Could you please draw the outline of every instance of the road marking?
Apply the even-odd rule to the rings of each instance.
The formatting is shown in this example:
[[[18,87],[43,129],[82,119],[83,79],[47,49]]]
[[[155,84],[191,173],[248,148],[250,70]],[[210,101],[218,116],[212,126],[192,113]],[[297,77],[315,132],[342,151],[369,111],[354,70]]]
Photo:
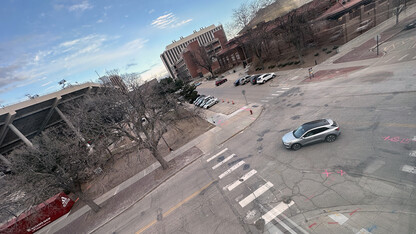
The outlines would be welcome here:
[[[284,91],[276,91],[276,93],[282,93],[286,91]]]
[[[273,99],[275,97],[266,97],[266,99]]]
[[[363,228],[356,233],[357,234],[371,234],[371,232],[369,232],[365,229]]]
[[[273,184],[270,182],[268,182],[262,186],[249,195],[238,203],[243,207],[244,207],[261,195],[272,187],[273,187]]]
[[[290,79],[290,80],[294,80],[298,78],[300,76],[295,76]]]
[[[340,213],[335,213],[328,216],[332,219],[333,219],[333,220],[341,225],[342,225],[349,219],[346,216]]]
[[[416,157],[416,151],[413,151],[409,153],[409,156],[414,157]]]
[[[257,173],[257,171],[253,169],[252,171],[251,169],[251,171],[247,173],[238,180],[233,183],[228,185],[223,188],[224,190],[228,189],[230,191],[237,187],[239,185],[244,182],[252,176]]]
[[[409,54],[407,54],[405,55],[398,60],[399,61],[400,61],[407,57]]]
[[[245,163],[244,161],[240,161],[240,162],[236,164],[220,175],[219,176],[220,180],[221,179],[232,172]]]
[[[293,221],[286,216],[287,215],[282,214],[281,215],[284,219],[288,221],[299,230],[305,234],[307,234],[309,233]]]
[[[213,180],[200,189],[189,196],[182,201],[177,204],[173,207],[169,209],[169,210],[162,214],[162,217],[166,217],[167,216],[175,210],[199,194],[204,190],[210,186],[211,184],[215,182],[215,180]],[[142,233],[146,230],[152,226],[156,223],[157,223],[157,219],[155,220],[154,220],[150,223],[136,232],[136,234],[138,234]]]
[[[269,222],[282,213],[286,210],[295,203],[292,201],[288,204],[286,204],[282,202],[278,204],[278,205],[262,216],[262,217],[265,221],[265,224],[269,223]]]
[[[272,96],[279,96],[281,94],[272,94]]]
[[[392,57],[384,62],[385,63],[386,63],[395,58],[395,56],[392,56]]]
[[[261,100],[261,102],[270,102],[267,100]]]
[[[416,48],[416,42],[412,47],[412,48]]]
[[[231,155],[223,160],[224,161],[219,162],[219,163],[212,167],[213,170],[219,167],[224,164],[224,163],[228,161],[233,157],[236,155],[234,154]]]
[[[227,150],[229,149],[227,148],[224,149],[215,155],[208,159],[207,158],[207,162],[211,161],[212,160],[223,153]]]
[[[405,165],[402,167],[402,171],[410,173],[416,174],[416,167],[411,166],[407,165]]]
[[[291,89],[289,88],[281,88],[285,90]]]
[[[416,59],[416,56],[415,56],[411,59]]]

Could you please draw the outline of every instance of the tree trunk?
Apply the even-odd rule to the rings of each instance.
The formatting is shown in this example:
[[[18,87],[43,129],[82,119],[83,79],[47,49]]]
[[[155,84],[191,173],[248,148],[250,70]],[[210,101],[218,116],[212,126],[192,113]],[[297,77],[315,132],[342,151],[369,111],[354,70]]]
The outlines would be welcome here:
[[[92,200],[87,198],[86,197],[83,192],[74,192],[75,195],[78,196],[79,199],[85,203],[96,213],[99,211],[100,211],[101,207],[96,203]]]
[[[169,166],[166,160],[162,157],[157,150],[157,148],[152,148],[151,151],[153,155],[158,161],[161,165],[164,170],[169,168]]]

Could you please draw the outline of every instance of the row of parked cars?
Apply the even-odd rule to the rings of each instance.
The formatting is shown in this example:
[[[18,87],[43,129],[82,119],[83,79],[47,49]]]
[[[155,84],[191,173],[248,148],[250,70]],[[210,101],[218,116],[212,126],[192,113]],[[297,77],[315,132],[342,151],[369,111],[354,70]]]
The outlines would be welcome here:
[[[212,97],[214,96],[209,96],[201,95],[195,99],[193,103],[195,106],[207,109],[216,104],[219,102],[218,98]]]
[[[273,73],[264,73],[266,74],[248,75],[238,79],[234,82],[234,86],[243,85],[250,82],[252,84],[263,84],[277,76]]]

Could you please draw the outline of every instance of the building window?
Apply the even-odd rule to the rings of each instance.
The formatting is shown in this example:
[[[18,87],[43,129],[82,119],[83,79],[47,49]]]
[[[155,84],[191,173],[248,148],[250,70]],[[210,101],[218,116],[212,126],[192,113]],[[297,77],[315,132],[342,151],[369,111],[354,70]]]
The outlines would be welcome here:
[[[235,57],[233,53],[231,56],[232,61],[235,62]]]
[[[236,51],[235,56],[237,59],[238,60],[240,60],[240,56],[238,52],[237,53]]]

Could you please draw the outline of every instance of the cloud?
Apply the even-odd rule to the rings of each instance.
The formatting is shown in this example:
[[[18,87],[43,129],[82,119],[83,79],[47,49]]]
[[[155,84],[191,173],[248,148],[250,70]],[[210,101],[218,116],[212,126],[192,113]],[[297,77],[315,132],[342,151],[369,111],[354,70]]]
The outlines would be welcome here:
[[[105,21],[102,19],[100,19],[95,22],[97,23],[103,23]]]
[[[127,70],[128,69],[131,67],[136,66],[139,64],[137,63],[129,63],[131,64],[127,64],[125,69]]]
[[[76,4],[68,7],[68,10],[71,12],[82,12],[88,9],[90,9],[94,7],[87,2],[89,1],[83,1],[82,3]]]
[[[48,85],[52,83],[54,81],[49,81],[49,82],[42,84],[41,87],[47,86]]]
[[[182,20],[181,22],[173,13],[169,13],[158,17],[158,18],[152,21],[151,25],[155,27],[160,29],[169,28],[173,28],[178,27],[192,21],[192,19]]]
[[[151,80],[155,78],[159,79],[168,75],[168,73],[162,63],[160,63],[156,65],[151,67],[150,69],[140,72],[139,74],[142,80],[142,81],[146,81]]]
[[[148,14],[151,14],[156,11],[153,9],[152,9],[148,11]]]

